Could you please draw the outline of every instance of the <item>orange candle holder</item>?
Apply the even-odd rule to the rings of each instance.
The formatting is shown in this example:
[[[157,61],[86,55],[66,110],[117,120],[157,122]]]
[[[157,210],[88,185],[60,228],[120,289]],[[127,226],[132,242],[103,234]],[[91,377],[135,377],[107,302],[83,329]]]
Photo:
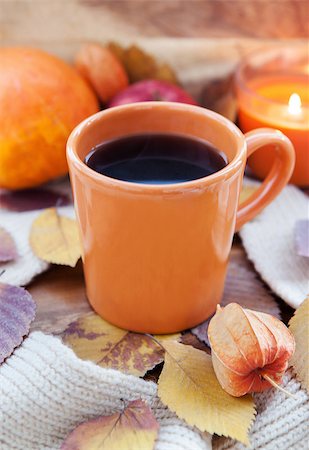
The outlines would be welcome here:
[[[290,182],[302,187],[309,186],[309,51],[307,43],[296,43],[288,46],[280,45],[270,49],[261,49],[252,53],[241,62],[236,72],[235,81],[238,104],[238,119],[241,130],[245,132],[262,127],[269,127],[278,129],[284,133],[294,144],[296,156],[296,164]],[[275,158],[276,147],[272,146],[265,146],[249,158],[248,164],[252,171],[258,178],[263,179],[269,171]]]

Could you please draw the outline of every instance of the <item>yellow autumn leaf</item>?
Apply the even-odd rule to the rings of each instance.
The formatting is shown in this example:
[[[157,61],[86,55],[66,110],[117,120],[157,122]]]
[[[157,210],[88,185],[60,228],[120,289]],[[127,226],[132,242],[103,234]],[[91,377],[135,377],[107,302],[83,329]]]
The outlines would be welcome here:
[[[222,389],[215,375],[210,356],[201,350],[175,342],[164,342],[166,352],[164,366],[158,382],[158,394],[162,401],[167,406],[190,425],[195,426],[203,432],[205,431],[231,437],[247,445],[249,444],[248,431],[254,419],[255,411],[253,398],[249,395],[238,398],[232,397]]]
[[[244,185],[241,190],[240,195],[239,202],[240,204],[247,200],[251,195],[257,191],[258,187],[256,186],[252,186]]]
[[[173,334],[168,334],[158,335],[154,335],[154,338],[159,341],[163,346],[166,341],[178,341],[181,336],[181,333],[175,333]]]
[[[33,251],[38,257],[50,263],[70,266],[74,267],[81,255],[81,250],[77,225],[76,221],[58,214],[58,211],[54,208],[50,208],[41,213],[33,222],[30,233],[30,244]]]
[[[109,416],[102,416],[83,423],[74,429],[65,440],[61,446],[61,450],[152,450],[158,433],[159,426],[151,410],[144,401],[139,399],[129,403],[127,407],[122,411]]]
[[[103,367],[107,367],[117,369],[123,372],[138,376],[142,376],[164,360],[164,351],[160,345],[149,335],[130,332],[119,328],[107,322],[95,313],[81,317],[70,324],[63,334],[63,341],[70,346],[81,359],[90,360]],[[169,340],[177,339],[180,335],[171,335],[157,336],[156,338],[159,342]]]
[[[296,311],[294,315],[291,319],[289,323],[289,327],[295,339],[296,347],[295,352],[291,359],[291,363],[295,370],[297,377],[300,381],[303,387],[309,392],[309,322],[309,296],[305,300]]]

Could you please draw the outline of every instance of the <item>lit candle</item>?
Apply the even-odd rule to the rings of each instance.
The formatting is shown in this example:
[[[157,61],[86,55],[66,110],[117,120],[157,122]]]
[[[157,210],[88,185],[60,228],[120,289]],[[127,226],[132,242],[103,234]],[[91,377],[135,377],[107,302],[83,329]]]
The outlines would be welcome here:
[[[267,52],[258,52],[249,57],[238,69],[236,77],[236,88],[238,100],[238,115],[240,128],[245,132],[262,127],[269,127],[281,130],[292,142],[295,148],[296,156],[296,162],[295,169],[290,181],[300,186],[309,186],[309,96],[308,57],[306,49],[306,57],[302,56],[301,61],[297,60],[297,52],[290,49],[281,48],[274,50],[272,58]],[[274,148],[267,146],[252,155],[249,159],[249,165],[253,172],[260,178],[265,178],[274,160]]]
[[[295,117],[301,117],[302,113],[301,102],[300,96],[296,93],[294,93],[289,97],[288,110],[289,114],[290,114]]]

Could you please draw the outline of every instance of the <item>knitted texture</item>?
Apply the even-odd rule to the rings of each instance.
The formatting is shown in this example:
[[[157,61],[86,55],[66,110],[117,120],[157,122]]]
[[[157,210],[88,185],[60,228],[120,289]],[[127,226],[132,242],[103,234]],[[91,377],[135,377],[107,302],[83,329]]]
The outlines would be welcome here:
[[[308,424],[309,418],[309,398],[307,393],[301,389],[300,383],[294,378],[291,369],[285,374],[282,386],[293,395],[293,398],[287,396],[283,393],[274,389],[258,394],[254,394],[257,410],[257,416],[250,433],[250,438],[251,448],[255,450],[308,450],[309,430]],[[213,438],[213,450],[246,450],[245,446],[231,439]]]
[[[244,247],[248,256],[263,279],[271,288],[275,293],[293,308],[297,308],[304,300],[308,294],[309,290],[309,261],[307,258],[297,255],[294,244],[294,229],[296,221],[300,219],[306,219],[309,215],[309,202],[307,196],[298,189],[292,186],[287,186],[277,198],[254,219],[242,227],[240,234]]]
[[[211,450],[211,436],[206,433],[200,433],[179,419],[161,403],[157,396],[157,384],[132,376],[123,374],[118,371],[99,367],[90,362],[83,361],[76,357],[72,350],[62,344],[59,339],[39,332],[33,332],[5,363],[0,368],[0,450],[58,450],[67,434],[82,422],[99,415],[108,415],[123,409],[123,403],[139,398],[144,399],[151,407],[160,425],[159,435],[154,450]]]

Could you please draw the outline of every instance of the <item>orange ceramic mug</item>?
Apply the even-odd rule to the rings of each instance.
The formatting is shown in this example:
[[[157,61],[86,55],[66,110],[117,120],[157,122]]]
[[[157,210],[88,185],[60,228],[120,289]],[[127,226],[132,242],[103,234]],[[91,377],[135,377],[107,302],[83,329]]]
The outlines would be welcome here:
[[[199,324],[213,313],[222,296],[228,259],[234,232],[257,214],[276,197],[288,181],[294,167],[294,152],[292,144],[281,132],[270,129],[259,129],[244,136],[234,124],[222,116],[200,107],[176,103],[158,102],[130,104],[105,110],[96,114],[83,122],[72,132],[67,145],[67,154],[78,222],[82,239],[84,268],[88,298],[95,311],[108,321],[120,327],[138,332],[167,333],[179,331]],[[174,184],[157,185],[137,184],[107,177],[92,170],[83,162],[90,149],[105,140],[140,133],[175,133],[207,140],[226,154],[229,162],[225,168],[209,176],[197,180]],[[277,154],[275,162],[266,179],[256,193],[239,207],[238,202],[247,157],[264,144],[276,144]]]

